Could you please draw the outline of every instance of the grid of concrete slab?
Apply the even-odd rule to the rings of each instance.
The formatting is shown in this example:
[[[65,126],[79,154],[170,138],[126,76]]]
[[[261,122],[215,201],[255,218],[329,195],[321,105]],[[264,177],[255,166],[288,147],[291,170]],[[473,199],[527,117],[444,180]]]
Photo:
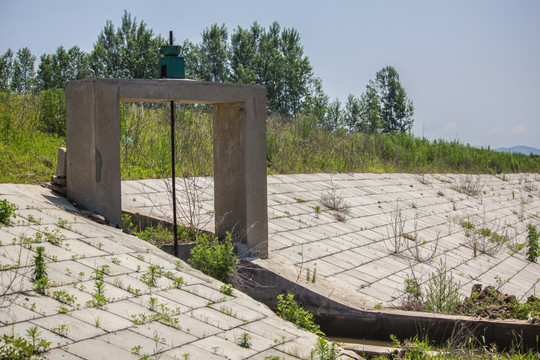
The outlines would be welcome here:
[[[400,304],[405,294],[405,279],[416,278],[423,286],[438,269],[445,269],[459,285],[463,296],[469,295],[473,284],[494,285],[524,301],[529,295],[540,295],[540,265],[526,259],[527,224],[540,225],[540,174],[469,175],[457,174],[367,174],[305,174],[268,176],[269,259],[253,261],[260,265],[329,298],[354,307],[369,308],[378,304],[390,308]],[[166,179],[122,182],[123,209],[171,219],[171,204]],[[180,213],[194,214],[202,226],[211,231],[214,227],[211,178],[200,178],[179,182],[178,191]],[[186,200],[193,196],[195,190],[201,205],[193,211],[186,211]],[[484,236],[488,230],[504,237]],[[181,221],[190,222],[181,215]]]
[[[300,329],[276,316],[270,309],[236,290],[227,296],[221,288],[223,284],[193,269],[185,263],[140,240],[117,229],[90,221],[63,198],[40,186],[0,184],[0,198],[15,204],[18,209],[11,225],[0,227],[0,335],[16,335],[31,341],[28,329],[38,330],[38,338],[50,342],[49,350],[43,356],[53,359],[137,359],[147,355],[162,359],[263,359],[267,357],[294,359],[307,357],[316,344],[316,336]],[[44,294],[36,293],[32,280],[33,263],[39,246],[44,248],[47,276],[49,285]],[[240,346],[245,339],[250,346]]]

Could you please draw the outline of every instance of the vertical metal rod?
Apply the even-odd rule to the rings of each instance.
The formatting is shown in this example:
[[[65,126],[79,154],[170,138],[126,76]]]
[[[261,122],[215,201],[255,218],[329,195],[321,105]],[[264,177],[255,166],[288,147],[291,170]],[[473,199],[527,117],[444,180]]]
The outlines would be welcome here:
[[[171,113],[171,152],[172,174],[172,191],[173,213],[173,222],[174,244],[174,256],[178,257],[178,250],[177,227],[176,188],[176,184],[175,163],[175,106],[174,101],[170,101]],[[173,33],[171,30],[169,33],[169,42],[172,47],[173,44]]]
[[[170,104],[171,108],[171,151],[172,173],[172,191],[173,213],[173,222],[174,244],[174,256],[178,257],[178,250],[177,227],[176,200],[176,185],[175,176],[176,178],[175,169],[175,109],[175,105],[173,100]]]

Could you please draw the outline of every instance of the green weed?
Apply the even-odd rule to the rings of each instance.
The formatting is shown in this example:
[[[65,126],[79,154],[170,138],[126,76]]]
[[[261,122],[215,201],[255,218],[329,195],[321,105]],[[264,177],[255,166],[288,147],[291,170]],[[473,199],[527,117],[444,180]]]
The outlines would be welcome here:
[[[30,337],[31,343],[21,337],[17,337],[13,335],[4,334],[0,339],[0,358],[5,359],[22,360],[35,358],[35,356],[47,350],[51,343],[39,337],[42,336],[35,326],[27,330],[27,335]]]
[[[240,347],[249,349],[250,347],[251,349],[251,341],[250,336],[249,334],[244,332],[240,336],[237,340],[237,343]]]
[[[34,287],[37,292],[44,295],[45,290],[48,286],[48,281],[46,269],[44,247],[36,247],[36,255],[34,256],[33,263],[32,277],[34,282]]]
[[[315,348],[311,351],[310,356],[310,360],[336,360],[339,353],[339,348],[338,344],[333,341],[329,343],[323,337],[319,337],[316,344]]]
[[[149,266],[148,267],[148,273],[141,275],[141,280],[145,282],[148,286],[150,288],[156,287],[157,283],[157,281],[163,274],[163,267],[161,266],[155,265],[151,265]]]
[[[232,296],[233,290],[233,286],[230,284],[223,284],[220,289],[220,292],[228,296]]]
[[[298,326],[318,335],[324,336],[324,333],[320,330],[320,326],[316,324],[313,320],[313,314],[306,310],[302,307],[298,305],[294,298],[294,294],[289,293],[285,294],[280,294],[277,298],[278,302],[277,307],[277,315],[282,318],[293,323]]]
[[[202,235],[197,238],[196,245],[191,251],[191,256],[188,261],[193,267],[218,280],[224,282],[228,282],[231,276],[235,270],[238,262],[238,258],[235,252],[230,233],[227,232],[226,237],[222,243],[216,238],[210,240],[208,235]]]
[[[439,266],[434,273],[432,273],[426,284],[425,301],[426,310],[444,313],[448,313],[454,310],[460,301],[460,296],[459,291],[460,287],[460,283],[455,281],[451,273],[441,261]]]
[[[17,209],[16,205],[7,201],[6,199],[2,199],[4,200],[0,200],[0,224],[6,225],[10,225],[11,223],[11,218],[15,218],[16,217],[15,212]]]
[[[537,258],[540,253],[539,244],[539,234],[537,228],[533,224],[529,224],[528,227],[528,237],[527,235],[528,243],[527,242],[528,247],[527,254],[530,261],[536,262]]]

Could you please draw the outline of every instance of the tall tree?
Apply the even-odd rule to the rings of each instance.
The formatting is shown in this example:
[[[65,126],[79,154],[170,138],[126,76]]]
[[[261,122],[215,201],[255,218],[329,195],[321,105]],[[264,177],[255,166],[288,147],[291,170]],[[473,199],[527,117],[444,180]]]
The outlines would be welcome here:
[[[121,66],[121,41],[115,31],[113,23],[108,19],[104,28],[100,33],[92,51],[90,57],[90,66],[93,77],[114,78],[122,78],[123,72]]]
[[[282,63],[283,71],[283,83],[282,94],[280,104],[278,111],[284,115],[295,116],[300,109],[303,101],[308,94],[310,82],[313,80],[313,72],[308,58],[303,55],[303,48],[300,42],[300,35],[294,28],[289,29],[284,29],[281,34],[280,45],[283,59]]]
[[[43,54],[40,58],[40,63],[38,67],[37,78],[37,85],[39,90],[45,90],[53,88],[63,88],[67,81],[84,78],[89,76],[88,56],[76,46],[66,51],[63,46],[59,46],[54,54]]]
[[[361,101],[352,94],[349,94],[345,106],[344,121],[347,127],[351,131],[360,131],[360,127],[362,111],[361,110]]]
[[[8,90],[12,73],[13,57],[13,51],[9,48],[0,58],[0,91],[4,91]]]
[[[159,36],[155,36],[152,30],[147,28],[143,20],[138,24],[136,18],[132,19],[131,14],[125,11],[122,20],[122,25],[115,30],[113,23],[108,20],[104,28],[100,33],[90,56],[90,67],[92,71],[92,75],[96,77],[113,78],[155,78],[159,75],[157,67],[159,56],[155,49],[166,44],[165,38]]]
[[[324,123],[324,127],[329,131],[335,131],[343,128],[344,118],[343,120],[342,102],[337,98],[331,102],[328,107]]]
[[[381,117],[381,108],[379,98],[376,89],[372,86],[368,84],[366,87],[366,91],[362,94],[360,99],[361,117],[359,124],[358,122],[357,130],[361,132],[371,134],[376,133],[380,131],[382,127]]]
[[[231,81],[235,83],[239,83],[252,84],[256,83],[255,67],[255,63],[257,59],[258,51],[258,43],[262,28],[255,22],[250,29],[244,29],[239,26],[233,33],[231,37]]]
[[[77,46],[74,46],[68,50],[68,56],[70,60],[67,71],[67,78],[70,80],[78,79],[82,79],[86,78],[90,76],[89,59],[89,55],[83,51]]]
[[[399,75],[394,67],[387,66],[377,72],[375,80],[369,84],[376,89],[381,107],[381,120],[384,133],[398,132],[397,133],[407,132],[411,130],[413,122],[414,107],[412,101],[408,98],[405,90],[400,83]]]
[[[191,79],[198,79],[198,66],[199,58],[198,49],[198,45],[186,39],[182,45],[182,49],[183,55],[185,62],[185,72],[186,78]]]
[[[13,62],[13,69],[10,83],[10,87],[13,91],[21,93],[30,93],[34,91],[35,87],[35,74],[34,65],[36,58],[27,47],[25,47],[17,51],[16,59]]]
[[[258,52],[254,66],[257,84],[265,85],[267,92],[267,107],[269,111],[279,111],[280,105],[281,90],[283,87],[283,74],[282,57],[280,53],[280,37],[281,27],[276,21],[269,26],[268,30],[262,31],[259,38]],[[254,30],[252,25],[252,33]]]
[[[229,55],[228,32],[224,24],[220,26],[214,24],[202,32],[202,42],[197,48],[196,52],[198,53],[198,64],[197,77],[202,80],[209,81],[225,82],[229,80],[230,76],[229,61]]]
[[[327,94],[325,94],[322,88],[322,80],[316,76],[310,84],[310,88],[303,104],[302,112],[305,114],[314,118],[321,124],[319,125],[324,125],[326,116],[328,110],[329,104],[329,98]]]

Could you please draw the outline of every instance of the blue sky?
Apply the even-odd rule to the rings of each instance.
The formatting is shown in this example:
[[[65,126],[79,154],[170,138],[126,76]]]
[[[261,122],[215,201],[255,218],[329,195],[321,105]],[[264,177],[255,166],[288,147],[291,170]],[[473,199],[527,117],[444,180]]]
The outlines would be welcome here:
[[[245,0],[213,1],[150,1],[96,0],[92,1],[58,0],[0,0],[0,52],[4,53],[9,48],[16,50],[27,45],[37,57],[44,53],[53,53],[59,44],[67,48],[76,45],[89,52],[108,19],[119,26],[124,9],[147,24],[154,32],[166,36],[171,29],[178,40],[188,39],[197,42],[203,29],[214,23],[224,23],[231,33],[237,26],[248,27],[255,21],[266,27],[276,20],[282,27],[294,27],[300,32],[305,53],[309,58],[316,74],[322,78],[325,92],[331,97],[345,101],[349,93],[359,97],[370,79],[384,66],[391,65],[398,70],[402,83],[415,105],[414,134],[432,139],[458,140],[472,145],[498,147],[520,145],[540,147],[540,0],[463,0],[441,1],[436,0],[322,1]]]

